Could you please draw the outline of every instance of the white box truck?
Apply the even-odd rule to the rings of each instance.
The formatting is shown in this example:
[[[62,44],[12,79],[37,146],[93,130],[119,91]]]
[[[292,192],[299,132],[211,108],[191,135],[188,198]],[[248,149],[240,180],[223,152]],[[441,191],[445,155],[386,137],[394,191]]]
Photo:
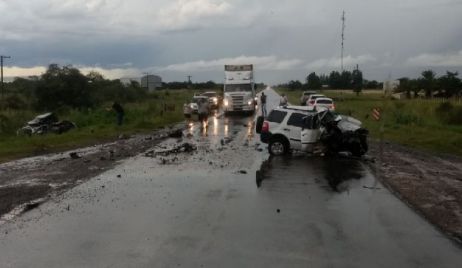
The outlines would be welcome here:
[[[253,113],[256,108],[256,100],[255,85],[253,75],[253,65],[225,65],[225,74],[224,89],[223,108],[225,113],[234,112],[248,112]]]

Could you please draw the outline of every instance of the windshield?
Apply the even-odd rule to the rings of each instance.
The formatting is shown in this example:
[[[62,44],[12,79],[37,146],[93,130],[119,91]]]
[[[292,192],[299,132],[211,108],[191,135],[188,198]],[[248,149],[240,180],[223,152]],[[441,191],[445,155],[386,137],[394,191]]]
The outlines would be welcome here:
[[[332,100],[324,99],[318,99],[317,102],[317,104],[332,104]]]
[[[251,84],[227,84],[229,85],[225,85],[225,91],[228,92],[237,92],[248,91],[252,91],[252,87]]]
[[[213,92],[205,92],[207,93],[203,93],[202,96],[213,97],[217,96],[217,93]]]
[[[194,103],[198,103],[205,98],[193,98],[191,102]]]

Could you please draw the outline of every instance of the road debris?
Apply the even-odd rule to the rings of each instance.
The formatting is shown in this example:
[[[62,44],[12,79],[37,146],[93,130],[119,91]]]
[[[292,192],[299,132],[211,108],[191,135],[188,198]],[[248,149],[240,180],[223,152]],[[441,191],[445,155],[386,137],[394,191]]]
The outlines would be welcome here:
[[[25,205],[23,210],[22,213],[28,212],[29,211],[38,207],[42,204],[43,201],[35,201],[37,202],[32,202]]]
[[[232,140],[232,138],[228,137],[224,137],[224,138],[220,140],[221,145],[223,146],[229,144]]]
[[[190,153],[196,150],[197,150],[197,146],[193,144],[189,143],[184,143],[171,149],[159,150],[160,151],[151,150],[145,153],[146,158],[147,157],[155,157],[159,155],[162,156],[167,156],[172,154],[185,153]]]
[[[181,138],[183,137],[183,133],[181,129],[177,129],[179,130],[176,130],[168,134],[169,137],[172,138]]]
[[[363,186],[363,188],[368,189],[375,190],[379,190],[382,188],[378,187],[373,187],[367,186]]]
[[[72,152],[68,154],[70,155],[69,156],[73,159],[78,159],[82,157],[76,152]]]

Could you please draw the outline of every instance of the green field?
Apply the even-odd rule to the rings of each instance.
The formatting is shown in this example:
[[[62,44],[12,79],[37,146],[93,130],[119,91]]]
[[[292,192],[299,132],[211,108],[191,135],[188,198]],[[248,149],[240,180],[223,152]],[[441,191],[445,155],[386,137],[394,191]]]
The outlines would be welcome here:
[[[452,102],[453,110],[451,114],[453,123],[444,122],[445,114],[441,115],[436,112],[443,101],[420,99],[398,100],[392,100],[388,98],[384,98],[380,91],[366,91],[358,96],[351,91],[325,90],[321,93],[335,99],[336,109],[339,113],[353,116],[363,122],[363,126],[370,130],[372,139],[378,139],[380,135],[380,126],[384,123],[384,138],[386,140],[432,152],[452,154],[462,156],[462,106],[460,102]],[[292,91],[280,88],[276,90],[280,93],[286,93],[291,103],[298,105],[301,94],[301,91]],[[371,115],[372,108],[380,108],[383,122],[376,122]]]
[[[136,102],[123,104],[125,111],[125,117],[123,126],[116,126],[116,117],[114,112],[108,108],[111,103],[90,110],[62,110],[56,112],[59,118],[70,120],[76,123],[78,128],[63,134],[50,134],[38,136],[16,136],[16,130],[37,115],[37,112],[26,110],[6,110],[0,111],[0,162],[22,157],[66,150],[113,140],[122,134],[130,134],[148,132],[183,120],[182,105],[191,98],[194,92],[187,90],[174,90],[172,91],[158,91],[144,100]],[[164,104],[173,108],[164,112]]]

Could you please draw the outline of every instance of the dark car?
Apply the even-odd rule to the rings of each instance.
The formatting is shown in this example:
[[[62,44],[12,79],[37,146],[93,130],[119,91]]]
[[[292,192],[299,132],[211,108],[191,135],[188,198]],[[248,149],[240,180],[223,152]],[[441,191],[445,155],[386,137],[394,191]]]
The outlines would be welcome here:
[[[59,121],[57,116],[53,113],[46,113],[37,116],[31,121],[27,122],[25,126],[17,130],[17,134],[19,135],[23,134],[27,135],[38,134],[45,134],[49,132],[60,134],[76,127],[74,123],[67,120]]]

